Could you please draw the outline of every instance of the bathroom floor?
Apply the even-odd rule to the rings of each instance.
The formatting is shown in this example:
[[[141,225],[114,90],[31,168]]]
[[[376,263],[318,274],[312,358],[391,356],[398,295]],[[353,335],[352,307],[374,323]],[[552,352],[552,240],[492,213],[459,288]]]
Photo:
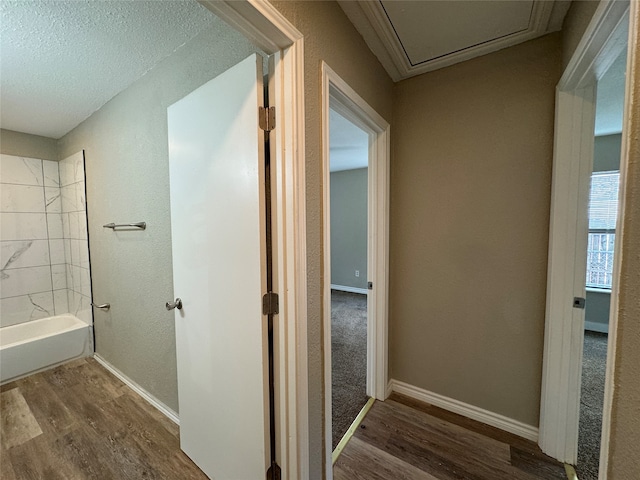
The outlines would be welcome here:
[[[139,479],[203,479],[207,478],[179,448],[178,427],[94,360],[87,357],[0,387],[0,446],[0,478],[7,480],[28,478],[41,479]]]

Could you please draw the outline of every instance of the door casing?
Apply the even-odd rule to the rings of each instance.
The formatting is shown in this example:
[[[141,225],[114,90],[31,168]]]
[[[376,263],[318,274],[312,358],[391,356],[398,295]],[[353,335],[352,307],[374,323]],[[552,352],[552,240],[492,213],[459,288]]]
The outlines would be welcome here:
[[[629,1],[602,0],[557,87],[554,156],[551,209],[546,315],[539,438],[539,445],[545,453],[563,462],[575,464],[577,457],[577,447],[582,356],[584,333],[584,312],[572,307],[573,296],[584,297],[588,222],[587,217],[589,182],[593,160],[593,135],[595,119],[595,91],[597,82],[607,70],[627,44],[624,25],[629,20]],[[617,323],[617,311],[616,304],[621,255],[616,255],[614,262],[611,315],[610,315],[599,479],[605,479],[607,466]],[[624,185],[628,159],[625,148],[627,131],[625,118],[622,135],[621,185]],[[620,219],[622,214],[622,207],[618,215],[615,250],[619,253],[623,235]],[[629,86],[627,85],[625,112],[629,107]],[[624,199],[624,192],[620,190],[620,198]]]
[[[323,215],[323,305],[324,365],[325,387],[324,391],[325,429],[325,453],[326,479],[332,480],[332,474],[331,337],[331,274],[330,225],[330,170],[329,147],[329,112],[331,107],[369,134],[368,191],[368,280],[374,282],[368,296],[367,355],[367,395],[379,400],[385,400],[388,396],[388,278],[389,252],[389,208],[390,124],[379,114],[325,63],[321,65],[322,79],[322,121]]]
[[[276,458],[282,470],[282,478],[305,480],[309,478],[309,446],[307,340],[307,298],[305,154],[304,75],[304,36],[274,7],[266,0],[199,0],[201,4],[235,28],[265,53],[274,57],[273,77],[274,95],[270,102],[277,110],[276,129],[271,132],[272,150],[272,162],[275,173],[273,180],[273,203],[274,269],[277,273],[273,283],[280,296],[280,307],[274,331],[275,351],[277,441]]]

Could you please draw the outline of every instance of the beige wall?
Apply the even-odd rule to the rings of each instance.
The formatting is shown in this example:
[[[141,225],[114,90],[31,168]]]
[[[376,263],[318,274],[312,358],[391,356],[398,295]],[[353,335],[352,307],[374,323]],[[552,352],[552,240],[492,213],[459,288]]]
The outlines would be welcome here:
[[[368,168],[356,169],[331,173],[331,200],[331,284],[335,285],[367,289],[367,283],[368,199]],[[355,270],[359,271],[360,277],[355,276]]]
[[[57,140],[50,138],[2,129],[0,132],[0,153],[5,154],[39,159],[44,160],[59,160],[57,148]]]
[[[323,414],[322,319],[322,226],[321,116],[321,81],[320,68],[322,59],[370,104],[385,119],[390,120],[392,109],[392,82],[378,61],[368,48],[361,37],[335,2],[313,1],[275,1],[271,2],[305,35],[305,85],[307,232],[308,292],[308,328],[310,420],[310,470],[312,479],[322,478],[324,449],[323,440],[324,421]]]
[[[538,425],[543,344],[555,87],[560,76],[561,46],[559,33],[551,35],[431,73],[400,82],[395,87],[391,177],[390,361],[392,378],[533,425]]]
[[[254,52],[254,48],[239,34],[212,16],[212,27],[199,35],[117,96],[59,141],[61,158],[85,148],[89,228],[94,302],[112,304],[109,313],[95,309],[96,352],[172,409],[178,410],[174,315],[163,307],[166,301],[175,298],[173,290],[169,191],[169,176],[166,110],[168,106]],[[125,223],[147,221],[146,231],[114,232],[101,226],[107,222]]]
[[[562,60],[562,65],[563,71],[568,64],[589,23],[599,4],[599,0],[573,0],[564,20],[562,34],[562,47],[563,51]]]
[[[640,439],[640,6],[635,4],[635,15],[632,19],[632,36],[629,50],[631,59],[627,81],[632,84],[632,103],[628,118],[627,130],[628,154],[629,161],[625,186],[622,249],[621,247],[622,265],[619,287],[618,323],[614,381],[615,385],[610,439],[609,480],[640,479],[640,457],[639,453]]]

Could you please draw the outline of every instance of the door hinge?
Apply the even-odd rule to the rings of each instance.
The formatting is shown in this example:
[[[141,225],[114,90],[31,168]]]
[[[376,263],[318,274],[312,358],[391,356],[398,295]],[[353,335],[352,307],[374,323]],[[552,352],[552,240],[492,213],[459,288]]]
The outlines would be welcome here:
[[[367,284],[368,291],[369,290],[373,290],[373,282],[369,281]]]
[[[277,293],[269,292],[263,295],[262,303],[263,307],[263,315],[275,315],[279,313],[279,297]]]
[[[579,297],[574,297],[573,302],[573,308],[585,309],[586,302],[585,298]]]
[[[276,120],[276,116],[275,107],[259,107],[259,125],[261,129],[267,132],[272,131],[275,127]]]

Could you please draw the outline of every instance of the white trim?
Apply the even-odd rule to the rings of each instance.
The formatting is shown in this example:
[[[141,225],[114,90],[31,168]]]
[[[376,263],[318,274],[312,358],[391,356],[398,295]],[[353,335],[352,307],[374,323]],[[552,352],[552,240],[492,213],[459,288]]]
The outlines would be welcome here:
[[[500,429],[537,443],[538,437],[538,428],[496,413],[460,401],[393,379],[389,382],[393,391],[398,393],[443,409]]]
[[[325,473],[327,480],[333,479],[332,468],[331,361],[331,300],[330,296],[331,282],[330,200],[329,121],[330,108],[335,109],[369,134],[368,197],[368,277],[373,283],[373,289],[367,291],[368,318],[367,327],[367,395],[383,401],[387,396],[388,372],[388,321],[389,207],[389,182],[390,152],[389,143],[390,125],[359,95],[323,61],[321,67],[322,81],[322,154],[323,188],[323,299],[324,371]]]
[[[496,39],[424,62],[412,65],[389,19],[380,2],[365,1],[337,0],[350,20],[360,33],[392,79],[396,82],[414,76],[455,64],[536,38],[547,33],[555,3],[542,0],[535,1],[528,29],[500,38]]]
[[[608,333],[609,329],[609,325],[604,323],[595,322],[589,321],[585,321],[585,330],[600,333]]]
[[[540,434],[539,445],[546,454],[566,463],[576,463],[577,451],[582,354],[584,335],[584,310],[572,308],[573,296],[585,297],[584,280],[586,253],[588,188],[593,158],[593,128],[595,116],[595,90],[597,81],[625,47],[624,24],[628,17],[628,1],[601,0],[599,5],[557,87],[556,117],[550,229],[547,298],[540,420]],[[601,453],[601,480],[607,459],[608,440],[605,436],[609,430],[610,413],[607,401],[613,388],[613,364],[615,356],[616,306],[612,300],[609,329],[607,371],[605,383],[605,404]],[[623,171],[629,155],[623,153],[621,164],[621,183],[624,183]],[[615,256],[614,277],[619,276],[619,255]],[[616,246],[621,242],[622,234],[616,236]],[[624,109],[629,109],[627,97]],[[614,279],[613,300],[616,296]],[[626,137],[623,130],[623,146]]]
[[[614,251],[620,253],[614,256],[614,262],[612,278],[614,278],[611,297],[607,353],[603,410],[603,416],[598,479],[607,480],[609,463],[612,409],[614,393],[616,387],[615,376],[615,366],[617,347],[620,273],[624,254],[622,247],[625,231],[623,220],[626,214],[626,197],[627,171],[630,160],[630,145],[629,140],[630,130],[629,121],[633,87],[640,79],[635,76],[640,60],[638,45],[634,41],[640,37],[640,26],[638,22],[640,5],[638,1],[632,1],[628,13],[629,20],[627,44],[633,48],[628,48],[627,65],[626,71],[630,72],[626,80],[623,123],[623,129],[621,141],[621,151],[619,204]],[[630,67],[636,65],[635,70]]]
[[[129,387],[151,405],[176,424],[180,425],[179,417],[177,413],[155,397],[112,365],[98,354],[94,353],[93,358],[106,369]]]
[[[596,288],[592,287],[586,287],[586,292],[591,293],[606,294],[610,295],[612,291],[611,290],[611,289]]]
[[[354,287],[332,284],[330,286],[331,290],[343,291],[344,292],[362,294],[367,295],[369,291],[367,289],[363,288]]]
[[[206,7],[235,28],[267,54],[276,56],[275,75],[275,106],[277,110],[277,127],[271,134],[276,143],[273,214],[275,283],[280,297],[280,312],[277,317],[276,376],[278,383],[276,390],[278,441],[276,456],[282,471],[282,477],[294,480],[307,480],[309,476],[309,437],[307,345],[307,286],[305,148],[304,61],[304,41],[302,33],[291,23],[267,0],[198,0]]]

